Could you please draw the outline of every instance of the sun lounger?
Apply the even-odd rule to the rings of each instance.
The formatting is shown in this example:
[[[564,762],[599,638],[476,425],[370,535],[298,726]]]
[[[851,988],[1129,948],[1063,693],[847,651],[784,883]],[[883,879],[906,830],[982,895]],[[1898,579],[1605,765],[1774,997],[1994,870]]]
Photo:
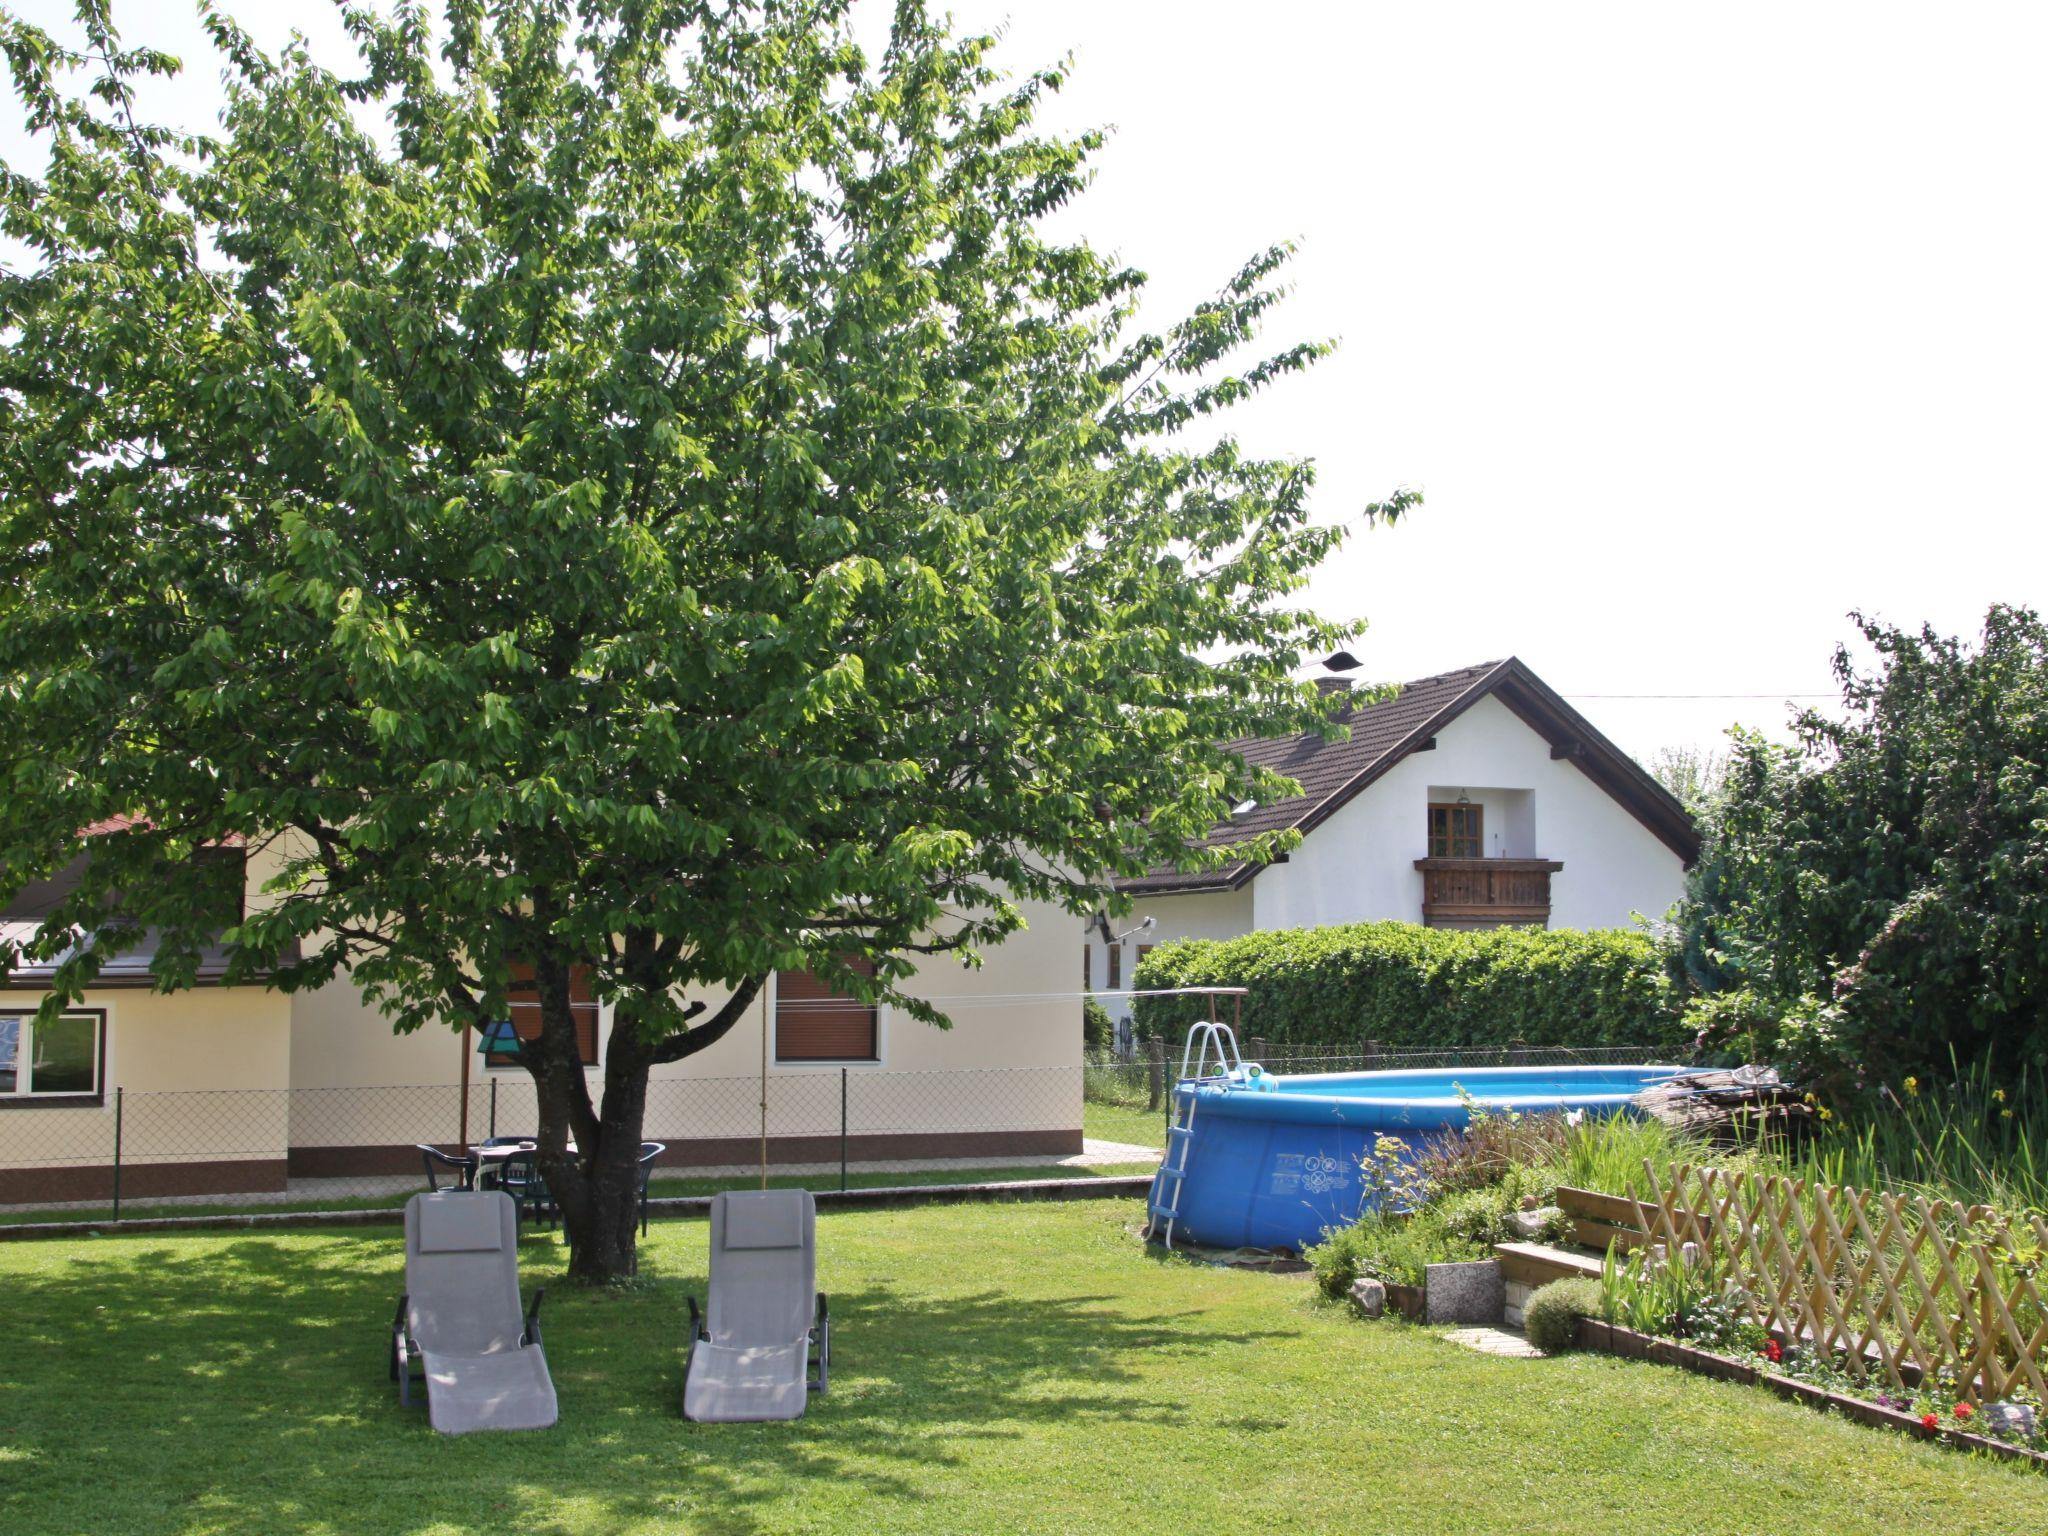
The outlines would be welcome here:
[[[516,1206],[510,1197],[500,1191],[447,1191],[413,1196],[405,1208],[406,1294],[400,1298],[393,1326],[391,1368],[403,1402],[410,1405],[414,1385],[424,1386],[432,1427],[449,1434],[488,1429],[538,1429],[556,1423],[557,1401],[541,1344],[538,1314],[544,1292],[536,1291],[531,1308],[522,1313],[518,1286]]]
[[[706,1313],[700,1314],[695,1297],[689,1298],[690,1344],[685,1369],[684,1416],[698,1422],[749,1422],[801,1417],[809,1392],[826,1390],[830,1351],[828,1300],[816,1290],[815,1202],[805,1190],[718,1194],[711,1207],[709,1292]]]

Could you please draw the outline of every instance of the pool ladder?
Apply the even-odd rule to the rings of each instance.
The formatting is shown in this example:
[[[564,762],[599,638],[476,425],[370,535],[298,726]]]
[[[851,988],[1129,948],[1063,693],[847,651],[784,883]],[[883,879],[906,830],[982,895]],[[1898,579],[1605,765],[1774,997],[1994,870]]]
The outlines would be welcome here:
[[[1232,1027],[1210,1020],[1193,1026],[1185,1042],[1180,1073],[1171,1095],[1166,1152],[1148,1198],[1150,1236],[1161,1237],[1166,1248],[1171,1250],[1192,1142],[1192,1123],[1196,1113],[1197,1095],[1180,1093],[1183,1085],[1241,1074],[1244,1065]],[[1212,1052],[1216,1070],[1207,1071]]]

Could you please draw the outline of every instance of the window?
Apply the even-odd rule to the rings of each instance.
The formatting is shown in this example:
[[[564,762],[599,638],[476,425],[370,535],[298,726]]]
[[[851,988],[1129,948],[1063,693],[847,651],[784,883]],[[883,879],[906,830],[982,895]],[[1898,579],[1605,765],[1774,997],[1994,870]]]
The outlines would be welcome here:
[[[1482,806],[1468,803],[1430,804],[1428,811],[1428,856],[1432,858],[1478,858],[1483,856]]]
[[[29,1101],[102,1102],[103,1094],[101,1076],[104,1053],[105,1017],[102,1012],[71,1012],[49,1023],[38,1024],[32,1014],[0,1014],[0,1105],[14,1105]]]
[[[1107,990],[1114,992],[1122,990],[1122,945],[1117,943],[1106,946],[1107,959],[1106,974]]]
[[[585,1067],[597,1065],[598,1006],[592,991],[589,967],[572,966],[569,981],[570,1009],[574,1025],[579,1060]],[[541,1032],[541,1014],[531,965],[514,965],[508,1000],[508,1010],[516,1033],[522,1041],[537,1038]],[[486,1067],[514,1067],[518,1060],[509,1053],[494,1052],[484,1054]]]
[[[836,991],[807,970],[779,972],[776,981],[775,1020],[775,1049],[777,1061],[878,1061],[877,1008]],[[848,956],[848,967],[863,975],[873,975],[872,961]]]

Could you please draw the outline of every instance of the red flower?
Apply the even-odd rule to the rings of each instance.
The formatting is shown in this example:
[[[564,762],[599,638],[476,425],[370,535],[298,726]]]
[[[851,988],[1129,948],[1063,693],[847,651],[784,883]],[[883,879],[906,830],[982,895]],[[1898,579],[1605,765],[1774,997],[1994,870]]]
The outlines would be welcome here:
[[[1939,1417],[1935,1414],[1930,1412],[1923,1415],[1920,1422],[1925,1427],[1931,1430],[1939,1427]]]
[[[1773,1339],[1768,1341],[1761,1351],[1762,1355],[1772,1363],[1779,1363],[1782,1358],[1782,1349],[1777,1340]]]
[[[1953,1408],[1953,1413],[1958,1420],[1967,1420],[1974,1414],[1973,1406],[1967,1402],[1957,1402]]]

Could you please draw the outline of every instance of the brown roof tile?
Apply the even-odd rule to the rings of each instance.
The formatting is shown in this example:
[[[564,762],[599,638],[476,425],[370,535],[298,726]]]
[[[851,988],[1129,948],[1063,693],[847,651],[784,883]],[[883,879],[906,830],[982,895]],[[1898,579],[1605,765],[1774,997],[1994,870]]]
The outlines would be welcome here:
[[[1274,803],[1257,805],[1213,829],[1197,847],[1229,846],[1255,834],[1295,828],[1308,831],[1481,697],[1500,691],[1507,706],[1554,745],[1571,744],[1575,763],[1689,863],[1697,852],[1697,834],[1683,809],[1651,776],[1620,752],[1514,657],[1465,667],[1402,684],[1396,693],[1378,702],[1346,710],[1337,717],[1351,729],[1348,740],[1327,741],[1315,733],[1231,742],[1229,747],[1250,762],[1297,781],[1302,793]],[[1244,860],[1195,874],[1162,867],[1116,884],[1132,894],[1166,894],[1236,888],[1256,874],[1260,864]]]

